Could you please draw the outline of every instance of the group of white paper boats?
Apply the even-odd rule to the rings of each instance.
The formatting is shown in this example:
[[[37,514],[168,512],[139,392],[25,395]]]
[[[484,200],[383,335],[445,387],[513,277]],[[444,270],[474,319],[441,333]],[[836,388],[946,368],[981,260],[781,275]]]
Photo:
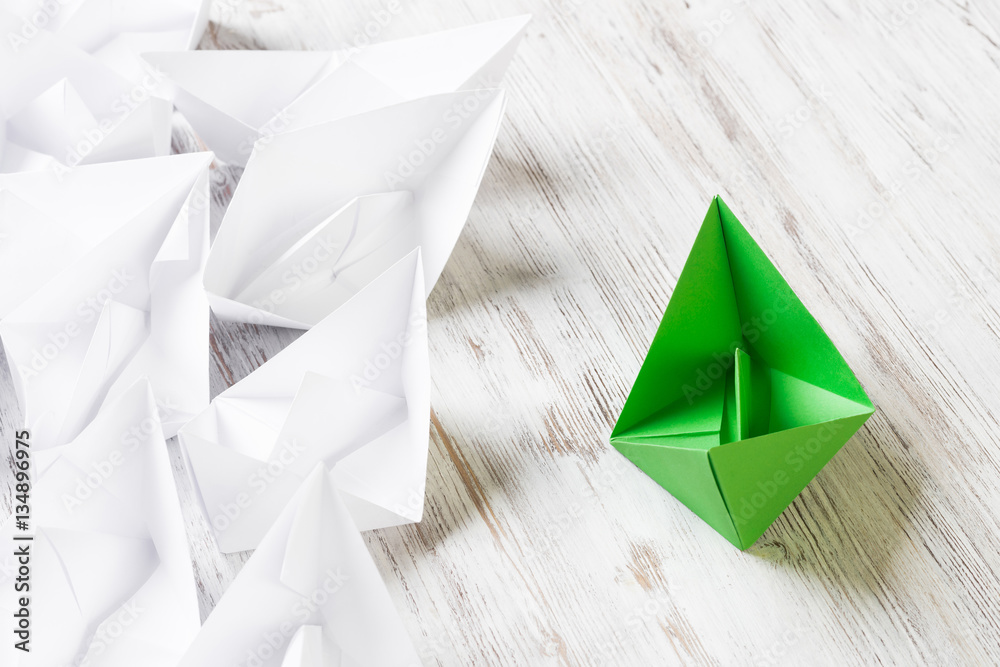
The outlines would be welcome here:
[[[31,653],[15,650],[9,636],[0,646],[1,665],[230,666],[409,666],[420,660],[359,531],[420,521],[423,509],[430,407],[425,301],[461,233],[492,150],[506,102],[498,83],[526,27],[525,16],[338,52],[193,51],[207,22],[206,0],[0,0],[0,104],[0,333],[33,448],[31,504]],[[257,549],[202,627],[185,529],[164,439],[178,435],[189,475],[222,552]],[[300,338],[209,403],[209,306],[220,319],[308,329]],[[215,238],[210,240],[210,176],[217,158],[246,167]],[[174,104],[212,152],[168,155]],[[0,555],[0,616],[13,618],[16,561]],[[9,519],[3,529],[3,544],[20,532]]]

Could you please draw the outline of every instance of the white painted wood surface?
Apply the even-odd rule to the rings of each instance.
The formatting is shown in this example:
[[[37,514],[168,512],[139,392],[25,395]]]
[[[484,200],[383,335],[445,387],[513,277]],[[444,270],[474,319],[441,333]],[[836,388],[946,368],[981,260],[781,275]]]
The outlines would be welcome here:
[[[1000,6],[983,0],[785,1],[517,0],[496,6],[483,0],[338,0],[217,0],[202,48],[328,49],[353,44],[368,30],[379,41],[530,11],[536,17],[506,80],[511,99],[497,147],[463,236],[429,302],[433,421],[425,516],[420,525],[372,532],[366,539],[426,665],[1000,664],[1000,344],[1000,229],[995,208],[1000,204]],[[608,435],[654,332],[712,195],[720,192],[838,345],[879,410],[753,548],[741,554],[609,446]],[[296,332],[212,323],[212,395],[245,375],[296,337]],[[201,593],[206,617],[248,557],[219,555],[197,508],[175,442],[170,443]],[[9,443],[20,415],[5,364],[0,379],[0,436]],[[214,172],[216,224],[240,174],[223,166]],[[178,115],[174,149],[193,150],[197,142]],[[7,476],[1,509],[10,509]]]

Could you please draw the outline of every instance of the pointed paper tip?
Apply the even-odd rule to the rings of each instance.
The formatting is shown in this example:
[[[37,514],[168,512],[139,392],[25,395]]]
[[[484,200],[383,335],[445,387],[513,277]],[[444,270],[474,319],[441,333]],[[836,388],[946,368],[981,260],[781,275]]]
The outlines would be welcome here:
[[[304,567],[303,562],[316,563],[321,554],[322,537],[318,530],[323,523],[325,505],[328,497],[325,492],[326,476],[326,466],[320,461],[305,480],[284,511],[292,511],[291,526],[284,552],[279,579],[287,586],[304,595],[309,595],[313,582],[315,568]]]

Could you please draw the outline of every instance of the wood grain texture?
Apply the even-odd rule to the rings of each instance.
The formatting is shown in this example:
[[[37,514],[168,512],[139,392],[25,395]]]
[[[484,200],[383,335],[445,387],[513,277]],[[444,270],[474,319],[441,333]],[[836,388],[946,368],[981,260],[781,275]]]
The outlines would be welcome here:
[[[1000,664],[1000,310],[1000,189],[1000,6],[984,1],[933,0],[717,1],[691,4],[669,0],[517,0],[495,7],[483,0],[406,2],[380,27],[391,1],[217,0],[202,48],[330,49],[358,42],[367,25],[378,41],[527,12],[536,14],[506,81],[511,99],[495,152],[467,226],[428,304],[433,410],[425,518],[419,525],[367,533],[365,539],[427,665],[691,665]],[[879,410],[756,544],[741,554],[609,446],[607,438],[657,326],[712,195],[723,196],[837,344]],[[212,395],[237,381],[296,337],[296,332],[212,322]],[[206,617],[248,557],[217,553],[173,441],[171,450]],[[20,413],[3,365],[0,436],[9,443]],[[212,173],[216,225],[240,172],[221,165]],[[178,114],[173,149],[193,151],[198,141]],[[3,509],[9,509],[9,475],[3,481]]]

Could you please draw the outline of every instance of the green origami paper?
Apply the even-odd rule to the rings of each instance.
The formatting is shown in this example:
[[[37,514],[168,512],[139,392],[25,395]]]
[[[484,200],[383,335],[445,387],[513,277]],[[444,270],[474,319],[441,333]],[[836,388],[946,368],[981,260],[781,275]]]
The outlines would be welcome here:
[[[838,350],[725,203],[717,196],[711,205],[638,376],[610,438],[613,446],[737,547],[744,550],[754,543],[820,470],[875,411],[872,404]]]

